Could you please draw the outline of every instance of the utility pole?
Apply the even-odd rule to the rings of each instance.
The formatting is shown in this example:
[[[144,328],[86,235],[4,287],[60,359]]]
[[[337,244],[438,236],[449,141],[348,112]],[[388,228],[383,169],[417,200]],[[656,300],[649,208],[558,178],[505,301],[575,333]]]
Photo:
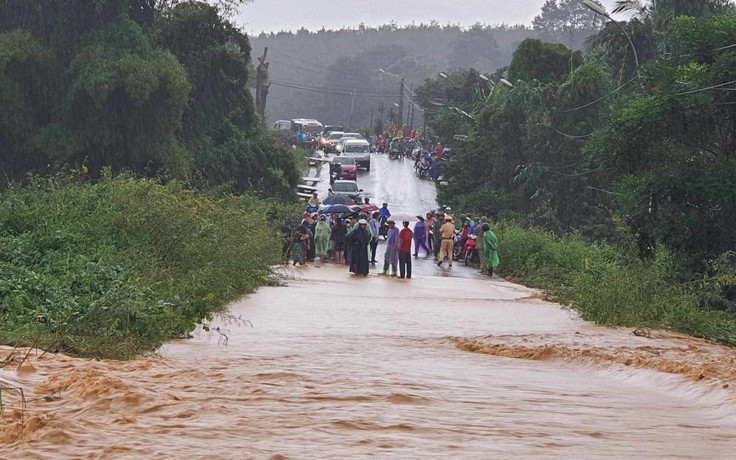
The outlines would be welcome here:
[[[371,108],[370,123],[369,128],[372,132],[373,130],[374,112],[374,108],[372,106]]]
[[[262,56],[258,58],[259,63],[256,70],[256,109],[264,121],[265,123],[265,111],[267,98],[270,87],[270,83],[268,83],[269,77],[269,67],[270,63],[266,61],[268,48],[266,47]]]
[[[413,83],[411,83],[410,87],[410,91],[409,98],[412,102],[412,104],[410,104],[409,111],[409,128],[413,131],[414,127],[413,122],[414,124],[414,117],[415,109],[412,96],[413,94]]]
[[[349,130],[352,131],[352,127],[354,111],[355,103],[355,95],[356,90],[354,88],[351,94],[351,106],[350,113]]]
[[[403,118],[404,98],[404,94],[405,80],[402,78],[400,82],[400,88],[398,112],[398,130],[401,132],[403,129]]]

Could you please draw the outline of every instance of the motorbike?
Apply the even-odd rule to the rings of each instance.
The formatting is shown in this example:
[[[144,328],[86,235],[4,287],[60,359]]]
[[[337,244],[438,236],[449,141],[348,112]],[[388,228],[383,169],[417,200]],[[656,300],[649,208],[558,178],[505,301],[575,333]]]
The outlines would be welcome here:
[[[460,260],[464,258],[464,248],[465,246],[460,232],[456,229],[453,247],[453,259]]]
[[[400,153],[398,149],[396,148],[391,148],[389,151],[389,159],[393,160],[401,158],[400,157]]]
[[[336,167],[330,170],[330,185],[332,186],[336,180],[341,180],[342,178],[342,168],[340,167]]]
[[[385,240],[387,237],[388,230],[388,226],[386,223],[388,220],[388,218],[384,216],[381,216],[379,221],[380,223],[379,232],[379,236],[383,236]]]
[[[428,178],[429,170],[430,168],[428,163],[424,162],[419,162],[416,166],[415,171],[417,176],[421,179],[426,179]]]
[[[480,257],[479,252],[477,249],[477,235],[471,234],[468,238],[465,248],[465,255],[464,262],[466,266],[476,266],[480,264]]]
[[[320,205],[308,205],[306,211],[311,214],[316,213],[318,212],[319,206]]]

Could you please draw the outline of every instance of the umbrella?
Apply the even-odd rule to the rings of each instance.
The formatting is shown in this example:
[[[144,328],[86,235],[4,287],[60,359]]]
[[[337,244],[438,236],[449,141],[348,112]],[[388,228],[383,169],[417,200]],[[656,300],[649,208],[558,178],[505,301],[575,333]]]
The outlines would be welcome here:
[[[347,196],[343,195],[337,195],[337,194],[328,197],[321,202],[325,205],[338,205],[336,204],[345,205],[353,205],[354,203],[352,199]]]
[[[352,214],[356,212],[355,210],[343,204],[335,204],[326,209],[325,210],[324,212],[331,214]]]
[[[380,209],[379,207],[371,204],[370,204],[362,207],[361,211],[367,213],[371,213]]]

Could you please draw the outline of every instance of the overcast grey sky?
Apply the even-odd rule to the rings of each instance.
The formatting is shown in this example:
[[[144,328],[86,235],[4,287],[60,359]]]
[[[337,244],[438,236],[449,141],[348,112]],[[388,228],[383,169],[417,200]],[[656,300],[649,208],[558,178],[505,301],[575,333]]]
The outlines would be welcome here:
[[[296,30],[302,27],[312,30],[319,30],[324,26],[329,29],[338,29],[344,26],[356,27],[362,22],[370,26],[387,23],[393,20],[402,25],[414,22],[418,24],[422,22],[427,23],[434,19],[443,24],[450,22],[468,26],[478,22],[494,25],[503,23],[510,24],[530,24],[532,19],[539,13],[544,0],[254,0],[242,8],[238,16],[238,22],[248,33],[257,34],[263,31]],[[601,0],[609,12],[615,0]]]

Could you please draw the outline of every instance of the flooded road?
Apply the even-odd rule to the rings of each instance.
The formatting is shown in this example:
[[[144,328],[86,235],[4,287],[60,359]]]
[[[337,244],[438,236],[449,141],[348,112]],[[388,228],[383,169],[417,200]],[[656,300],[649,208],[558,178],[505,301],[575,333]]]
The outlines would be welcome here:
[[[197,330],[193,339],[166,344],[158,357],[124,363],[76,359],[56,355],[32,356],[19,372],[6,368],[0,375],[4,384],[24,389],[28,409],[21,413],[18,395],[3,391],[5,410],[0,427],[0,458],[158,458],[297,459],[422,458],[475,459],[502,458],[732,458],[736,445],[736,403],[731,382],[736,379],[735,352],[693,339],[661,335],[657,338],[636,337],[629,331],[605,330],[577,319],[572,311],[541,300],[538,292],[497,279],[482,278],[466,267],[439,268],[430,260],[417,260],[413,280],[398,280],[372,274],[367,278],[351,277],[343,267],[285,269],[281,274],[288,286],[267,288],[230,306],[231,317],[218,320],[210,331]],[[416,213],[410,206],[430,204],[433,192],[403,175],[404,181],[387,200],[399,212]],[[361,186],[372,191],[382,190],[382,184],[363,175]],[[385,157],[377,159],[372,173],[390,165]],[[10,350],[0,347],[0,359]]]

